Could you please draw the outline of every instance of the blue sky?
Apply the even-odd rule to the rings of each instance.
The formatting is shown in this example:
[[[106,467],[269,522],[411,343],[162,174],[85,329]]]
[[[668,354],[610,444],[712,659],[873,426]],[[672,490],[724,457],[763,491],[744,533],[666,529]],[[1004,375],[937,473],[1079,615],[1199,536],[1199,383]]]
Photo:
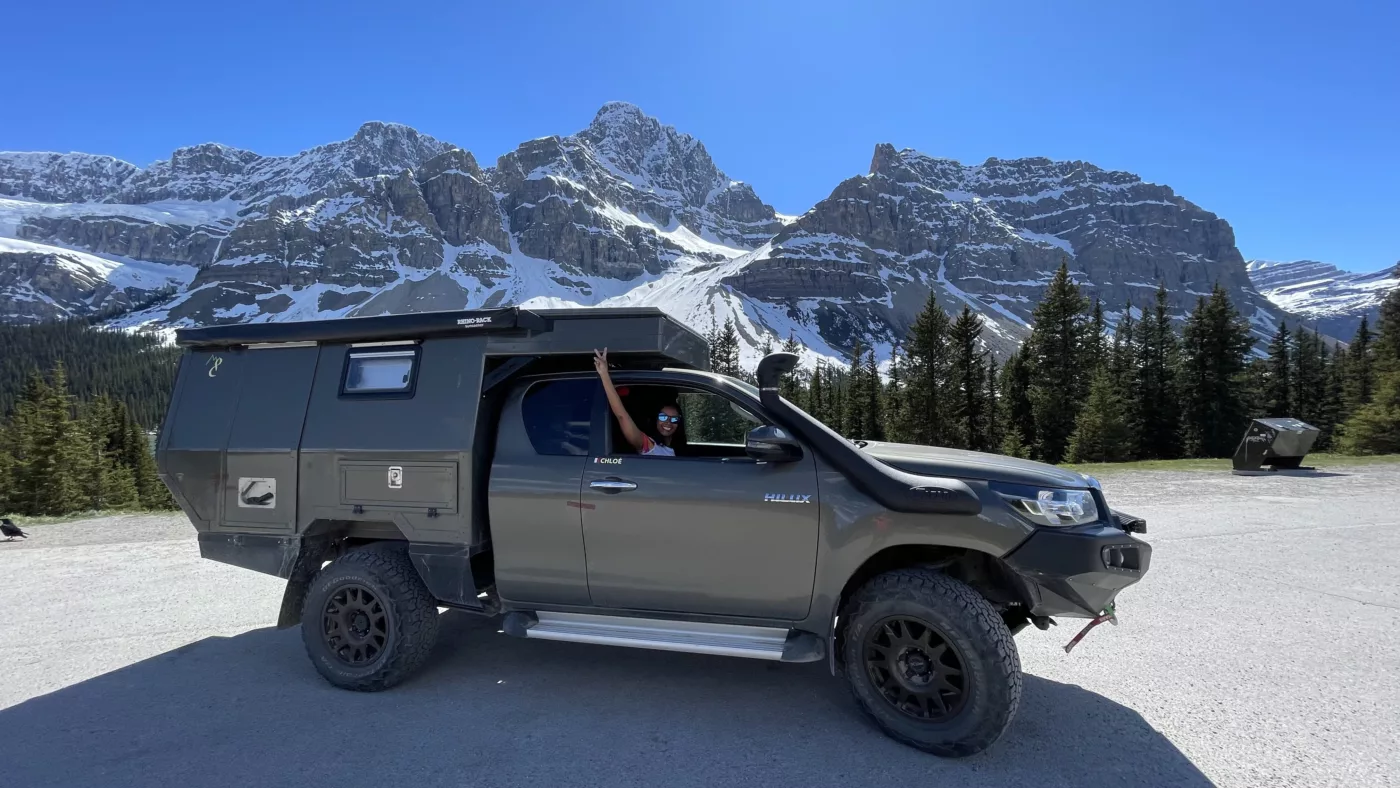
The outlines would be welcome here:
[[[366,119],[402,122],[471,150],[485,165],[526,139],[581,130],[605,100],[626,100],[703,141],[718,164],[784,213],[801,213],[847,177],[866,172],[874,145],[882,141],[968,162],[1033,155],[1085,160],[1161,183],[1232,222],[1245,258],[1328,260],[1354,270],[1374,270],[1400,260],[1400,171],[1395,148],[1400,139],[1400,4],[1381,2],[1001,2],[632,2],[277,2],[125,4],[48,0],[12,5],[1,33],[8,73],[0,118],[0,149],[102,152],[144,165],[183,145],[215,140],[273,155],[348,137]]]

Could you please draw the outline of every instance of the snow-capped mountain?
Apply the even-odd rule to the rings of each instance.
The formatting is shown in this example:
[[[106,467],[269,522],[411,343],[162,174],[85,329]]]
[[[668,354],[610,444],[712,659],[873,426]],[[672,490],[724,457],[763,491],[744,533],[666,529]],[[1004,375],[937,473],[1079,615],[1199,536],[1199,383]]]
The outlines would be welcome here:
[[[1252,260],[1246,264],[1252,282],[1261,293],[1281,309],[1299,316],[1319,331],[1345,341],[1350,341],[1359,326],[1361,316],[1367,315],[1374,330],[1380,304],[1389,292],[1400,287],[1400,262],[1393,268],[1367,273],[1348,272],[1328,263],[1306,260],[1284,262]]]
[[[107,157],[73,154],[0,153],[0,235],[31,244],[0,259],[0,320],[31,321],[133,303],[174,283],[180,291],[166,302],[118,318],[123,326],[285,320],[518,304],[548,306],[657,305],[701,330],[734,317],[750,364],[763,344],[795,336],[814,354],[840,357],[857,338],[886,352],[905,332],[931,292],[951,311],[967,305],[983,317],[989,346],[1004,354],[1026,335],[1034,304],[1062,259],[1115,320],[1126,304],[1146,307],[1159,280],[1167,283],[1174,310],[1183,315],[1218,279],[1264,337],[1271,333],[1280,311],[1253,289],[1227,223],[1158,185],[1082,162],[992,159],[973,167],[879,144],[868,173],[848,179],[801,217],[781,217],[747,185],[721,172],[700,142],[623,103],[610,103],[576,135],[530,140],[483,169],[471,153],[398,124],[368,123],[350,139],[279,158],[211,143],[183,149],[143,169]],[[81,252],[89,258],[80,276],[62,256]]]
[[[134,295],[172,290],[187,285],[196,271],[191,266],[171,266],[137,260],[119,260],[17,239],[0,237],[0,312],[13,322],[38,322],[63,318],[105,309],[132,307]]]

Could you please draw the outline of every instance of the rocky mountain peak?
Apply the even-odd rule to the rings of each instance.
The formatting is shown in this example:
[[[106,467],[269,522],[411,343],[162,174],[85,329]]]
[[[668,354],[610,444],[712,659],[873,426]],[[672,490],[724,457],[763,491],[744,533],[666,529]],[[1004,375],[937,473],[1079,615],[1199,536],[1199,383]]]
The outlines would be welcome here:
[[[120,188],[127,180],[140,171],[139,167],[114,157],[81,153],[27,152],[0,152],[0,195],[44,202],[84,202],[100,200]]]
[[[171,172],[178,175],[214,172],[226,175],[242,174],[250,164],[261,159],[260,155],[254,152],[217,143],[205,143],[198,145],[179,148],[174,151],[169,162]]]
[[[695,138],[644,114],[638,107],[621,102],[614,102],[602,106],[589,127],[575,137],[586,144],[617,173],[625,177],[635,187],[675,193],[692,206],[703,207],[713,193],[728,186],[731,180],[717,168],[703,145]]]
[[[871,174],[890,176],[894,172],[904,167],[899,155],[892,143],[878,143],[875,148],[869,170]]]

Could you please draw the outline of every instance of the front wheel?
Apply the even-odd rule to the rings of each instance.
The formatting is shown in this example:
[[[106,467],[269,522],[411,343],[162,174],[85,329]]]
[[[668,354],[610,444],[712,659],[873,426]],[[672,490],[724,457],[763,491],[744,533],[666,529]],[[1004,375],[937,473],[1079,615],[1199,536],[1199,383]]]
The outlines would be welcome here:
[[[1017,647],[1004,621],[983,597],[964,583],[929,569],[903,569],[877,575],[856,592],[846,610],[843,653],[846,677],[858,706],[889,736],[913,747],[944,757],[962,757],[982,752],[1001,736],[1015,716],[1021,695],[1022,675]]]
[[[422,581],[401,544],[378,543],[350,551],[317,574],[307,594],[302,615],[302,633],[306,650],[318,672],[334,686],[359,691],[379,691],[400,683],[425,662],[437,638],[439,621],[436,602]]]

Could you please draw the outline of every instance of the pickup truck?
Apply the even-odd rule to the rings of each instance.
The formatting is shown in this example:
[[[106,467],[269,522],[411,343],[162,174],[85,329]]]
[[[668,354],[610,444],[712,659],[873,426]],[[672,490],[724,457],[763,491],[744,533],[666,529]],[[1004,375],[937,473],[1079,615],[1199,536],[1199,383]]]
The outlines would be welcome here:
[[[656,309],[503,309],[268,324],[237,324],[178,330],[183,355],[157,451],[161,476],[197,531],[201,556],[287,579],[277,625],[299,626],[313,667],[334,686],[361,691],[384,690],[405,680],[429,658],[446,607],[499,618],[507,636],[821,664],[847,682],[858,706],[891,738],[941,756],[982,752],[1003,734],[1017,710],[1023,681],[1014,635],[1032,624],[1043,631],[1058,617],[1112,620],[1116,595],[1149,570],[1144,521],[1110,509],[1097,482],[1081,473],[1025,460],[942,448],[847,440],[778,395],[779,383],[799,359],[777,352],[762,359],[755,384],[708,372],[708,348],[701,337]],[[666,404],[681,416],[669,457],[640,454],[624,438],[592,363],[594,349],[606,346],[615,364],[609,375],[628,414],[644,428]]]

